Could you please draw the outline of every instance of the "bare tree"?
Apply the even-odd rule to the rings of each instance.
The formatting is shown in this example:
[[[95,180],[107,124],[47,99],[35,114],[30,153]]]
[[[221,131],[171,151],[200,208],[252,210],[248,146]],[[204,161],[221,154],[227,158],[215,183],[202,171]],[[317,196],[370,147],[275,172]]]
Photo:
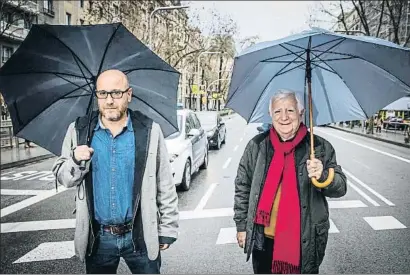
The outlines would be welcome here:
[[[30,3],[28,0],[17,0],[13,1],[7,0],[0,0],[0,36],[13,36],[17,32],[22,30],[25,26],[29,28],[36,17],[36,14],[32,12],[28,12],[26,9]]]
[[[409,10],[409,1],[401,0],[392,0],[370,1],[358,0],[344,1],[340,0],[337,2],[318,2],[317,6],[311,13],[309,21],[309,26],[316,26],[325,25],[333,27],[337,25],[338,29],[342,30],[348,34],[352,34],[358,31],[365,35],[377,37],[389,40],[399,45],[406,46],[410,46],[410,24],[407,13]]]

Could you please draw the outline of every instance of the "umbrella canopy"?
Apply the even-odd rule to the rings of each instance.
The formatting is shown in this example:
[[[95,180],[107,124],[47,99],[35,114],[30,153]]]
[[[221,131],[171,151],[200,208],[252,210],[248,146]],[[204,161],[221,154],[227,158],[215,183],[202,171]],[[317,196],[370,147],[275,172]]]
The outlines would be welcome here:
[[[149,49],[120,23],[110,24],[79,26],[47,25],[33,25],[28,35],[21,45],[4,66],[0,70],[0,89],[11,115],[14,133],[15,135],[32,141],[55,154],[60,155],[62,142],[68,126],[72,122],[79,116],[84,116],[95,108],[91,103],[94,96],[96,80],[100,73],[108,69],[118,69],[127,75],[130,86],[133,90],[133,99],[128,108],[134,110],[139,110],[160,124],[165,136],[172,134],[178,130],[176,110],[179,73]]]
[[[384,110],[396,110],[400,111],[405,110],[410,110],[410,96],[406,96],[406,97],[401,98],[391,103],[387,106],[382,109]]]
[[[270,123],[271,119],[268,113],[269,99],[280,89],[289,89],[296,92],[307,108],[308,94],[306,87],[307,70],[308,64],[311,70],[313,125],[320,125],[334,122],[364,119],[370,116],[388,104],[410,93],[410,49],[395,44],[384,40],[370,37],[342,35],[317,28],[278,40],[256,44],[238,55],[235,59],[231,82],[227,98],[226,106],[233,109],[246,119],[248,123],[253,122]],[[305,123],[310,126],[306,118]]]

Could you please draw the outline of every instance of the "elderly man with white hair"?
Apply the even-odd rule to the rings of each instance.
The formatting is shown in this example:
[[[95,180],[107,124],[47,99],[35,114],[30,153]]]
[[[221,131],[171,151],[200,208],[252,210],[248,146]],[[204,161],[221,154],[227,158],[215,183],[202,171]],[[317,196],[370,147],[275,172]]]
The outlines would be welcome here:
[[[294,274],[299,273],[314,274],[318,273],[325,254],[330,226],[328,205],[326,197],[338,198],[346,195],[346,178],[336,160],[335,150],[329,142],[321,137],[314,135],[315,158],[311,160],[309,147],[310,141],[307,128],[302,122],[304,110],[303,105],[294,92],[286,90],[280,90],[271,99],[269,109],[272,120],[272,128],[268,131],[259,134],[250,140],[245,149],[239,165],[235,182],[234,215],[237,231],[237,242],[247,255],[246,261],[252,256],[254,274]],[[312,176],[321,181],[327,180],[329,168],[333,168],[335,173],[333,180],[326,188],[319,189],[311,183]]]

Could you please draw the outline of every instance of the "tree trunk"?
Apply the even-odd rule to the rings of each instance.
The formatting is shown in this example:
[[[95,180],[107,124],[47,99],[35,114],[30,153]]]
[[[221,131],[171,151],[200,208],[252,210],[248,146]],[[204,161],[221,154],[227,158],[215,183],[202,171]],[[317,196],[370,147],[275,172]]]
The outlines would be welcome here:
[[[222,71],[223,69],[223,54],[221,54],[220,57],[220,64],[219,73],[218,80],[219,78],[218,85],[218,91],[217,106],[217,110],[220,111],[221,99],[220,101],[221,91],[222,93],[221,88]]]

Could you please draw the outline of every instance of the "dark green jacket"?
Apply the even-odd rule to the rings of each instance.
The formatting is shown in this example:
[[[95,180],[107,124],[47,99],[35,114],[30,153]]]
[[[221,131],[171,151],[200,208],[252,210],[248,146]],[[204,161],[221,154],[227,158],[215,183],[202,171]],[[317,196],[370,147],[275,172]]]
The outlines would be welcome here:
[[[296,148],[295,153],[296,170],[298,182],[298,188],[301,207],[301,273],[316,273],[323,260],[328,238],[328,231],[330,227],[328,204],[325,197],[339,198],[346,194],[346,177],[343,173],[341,167],[337,165],[335,151],[331,144],[321,137],[314,135],[315,153],[316,157],[323,162],[324,172],[320,181],[324,181],[327,177],[328,168],[335,168],[335,176],[333,181],[327,188],[319,189],[313,185],[308,177],[307,166],[306,162],[309,157],[310,135],[308,134]],[[257,206],[268,168],[274,153],[269,137],[269,131],[256,136],[247,144],[239,165],[235,182],[234,215],[237,231],[247,233],[245,248],[248,261],[257,240],[258,236],[254,219]]]

